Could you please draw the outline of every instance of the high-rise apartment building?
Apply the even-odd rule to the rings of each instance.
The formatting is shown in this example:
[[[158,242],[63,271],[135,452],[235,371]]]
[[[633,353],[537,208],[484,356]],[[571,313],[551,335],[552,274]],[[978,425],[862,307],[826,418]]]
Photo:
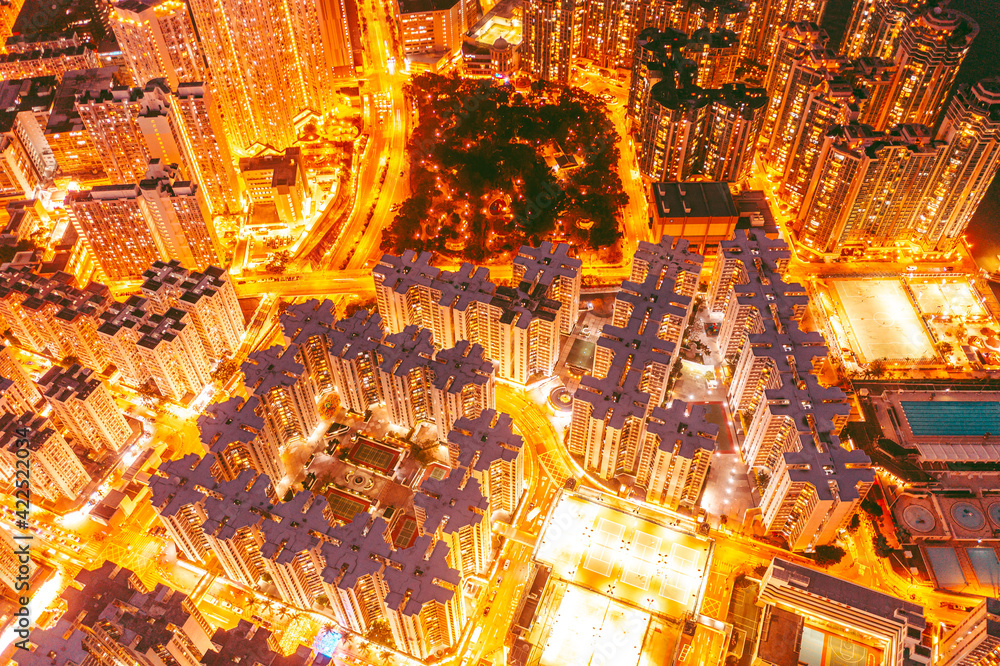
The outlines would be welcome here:
[[[360,308],[352,317],[335,321],[329,334],[329,361],[334,386],[342,404],[347,410],[362,414],[372,405],[381,401],[378,375],[376,371],[378,360],[376,354],[384,334],[381,327],[381,316]]]
[[[55,76],[58,81],[70,70],[97,68],[101,66],[93,45],[76,43],[54,48],[47,47],[32,48],[33,44],[27,43],[22,50],[6,52],[0,55],[0,79],[7,80],[48,76]]]
[[[1000,168],[1000,77],[983,80],[974,85],[962,85],[949,105],[936,138],[945,144],[940,160],[936,181],[928,193],[923,214],[914,222],[915,236],[925,250],[948,251],[956,245]]]
[[[308,0],[304,2],[256,0],[193,0],[189,4],[201,43],[213,90],[232,148],[241,154],[247,154],[255,144],[272,146],[280,151],[295,142],[295,119],[304,110],[323,115],[332,110],[335,86],[330,85],[336,76],[353,75],[360,62],[359,23],[356,4],[350,0]]]
[[[214,214],[239,211],[241,189],[225,135],[223,123],[212,102],[211,94],[205,84],[197,82],[181,83],[173,92],[164,79],[152,79],[139,89],[118,86],[86,91],[76,98],[76,110],[100,156],[103,167],[111,180],[117,182],[138,182],[144,175],[150,160],[157,159],[164,163],[178,165],[182,176],[199,184],[208,210]]]
[[[187,312],[209,358],[216,359],[235,356],[242,342],[246,330],[243,317],[230,276],[224,269],[212,265],[201,272],[186,270],[176,260],[167,263],[155,261],[143,275],[141,291],[148,301],[146,307],[159,315],[164,315],[170,308]]]
[[[352,412],[363,413],[377,405],[385,406],[389,423],[406,430],[428,423],[435,426],[437,437],[444,441],[457,419],[478,417],[483,411],[495,408],[494,383],[494,365],[485,355],[482,346],[459,339],[452,348],[435,349],[430,330],[407,324],[399,333],[385,334],[381,328],[379,315],[361,309],[348,319],[323,321],[333,307],[328,301],[317,309],[310,303],[288,309],[283,320],[286,330],[293,331],[301,354],[306,344],[309,352],[303,364],[314,381],[336,392],[341,404]]]
[[[764,139],[769,141],[778,122],[778,116],[787,104],[789,85],[794,79],[792,70],[796,62],[815,49],[823,49],[829,37],[816,23],[788,23],[778,32],[775,48],[764,81],[764,85],[769,101],[762,132]]]
[[[70,193],[65,199],[78,230],[85,237],[95,259],[108,280],[115,281],[139,279],[149,266],[158,260],[177,260],[186,267],[203,268],[219,263],[214,232],[197,194],[198,184],[178,179],[175,165],[165,165],[154,159],[149,164],[145,175],[137,184],[104,186]]]
[[[668,376],[680,353],[680,338],[690,318],[697,286],[697,277],[704,257],[689,251],[689,242],[664,236],[657,244],[642,241],[633,259],[632,273],[636,280],[623,282],[615,301],[612,325],[605,325],[595,351],[594,378],[616,381],[624,378],[614,376],[615,369],[636,368],[642,373],[637,389],[650,395],[652,406],[661,405],[666,397]]]
[[[523,8],[522,68],[538,79],[559,83],[568,83],[572,60],[581,49],[586,19],[586,2],[582,0],[527,0]]]
[[[491,409],[482,411],[478,418],[463,417],[455,422],[447,440],[452,456],[453,467],[464,469],[466,474],[476,479],[489,501],[489,517],[500,511],[513,516],[524,495],[526,487],[525,457],[522,437],[513,432],[511,416]]]
[[[763,88],[750,88],[741,83],[724,83],[720,89],[709,91],[711,101],[707,109],[703,163],[700,172],[708,181],[744,183],[751,174],[756,147],[766,112],[767,97]]]
[[[546,297],[560,302],[558,317],[560,333],[569,335],[575,327],[579,314],[579,306],[582,275],[582,261],[568,256],[569,245],[543,241],[538,248],[522,246],[513,260],[513,281],[524,282],[531,286],[520,286],[521,291],[530,292],[539,284],[546,288]]]
[[[763,71],[767,69],[776,50],[781,28],[789,23],[807,23],[820,24],[828,0],[758,0],[752,3],[745,33],[741,39],[741,56],[749,63]]]
[[[4,0],[0,5],[0,42],[5,42],[13,34],[13,27],[19,13],[24,4],[24,0]]]
[[[229,578],[255,588],[273,585],[283,602],[313,610],[354,631],[365,633],[375,624],[386,623],[394,647],[419,659],[458,643],[470,611],[460,592],[464,577],[487,570],[492,554],[491,517],[495,511],[511,511],[523,493],[522,441],[510,431],[510,419],[487,409],[477,418],[459,418],[448,448],[457,467],[443,474],[429,474],[411,488],[397,484],[394,492],[403,502],[392,507],[373,505],[352,519],[336,518],[324,497],[305,490],[282,502],[273,499],[273,485],[247,468],[221,478],[220,451],[245,438],[257,424],[247,426],[247,404],[236,400],[212,407],[213,416],[198,420],[203,439],[211,449],[201,460],[191,457],[162,465],[151,485],[154,508],[180,549],[198,562],[213,556]],[[256,394],[289,381],[284,364],[263,367],[277,356],[251,358],[243,368]],[[312,339],[330,322],[324,318],[328,304],[301,303],[284,322],[298,331],[301,324],[308,329],[293,338]],[[244,507],[268,505],[268,510],[255,514]],[[383,483],[396,483],[385,476]]]
[[[180,0],[122,0],[111,8],[109,19],[117,42],[125,57],[134,79],[141,88],[152,79],[165,78],[172,89],[182,82],[202,82],[207,80],[208,72],[200,43],[187,4]]]
[[[39,386],[60,425],[80,444],[96,452],[104,450],[119,451],[132,436],[132,430],[123,416],[120,409],[103,384],[89,369],[76,364],[68,368],[52,367],[39,380]]]
[[[294,341],[287,347],[274,347],[251,354],[243,365],[244,383],[253,394],[250,403],[254,405],[253,411],[261,420],[259,427],[255,426],[257,436],[251,443],[251,458],[275,485],[288,473],[286,454],[291,448],[305,444],[312,438],[320,421],[314,385],[300,359],[298,344]]]
[[[840,49],[843,54],[850,58],[869,57],[892,59],[896,52],[902,34],[907,25],[922,12],[938,4],[945,5],[934,0],[859,0],[853,7]]]
[[[631,127],[637,127],[641,121],[646,98],[652,85],[663,78],[658,74],[662,62],[676,58],[688,41],[687,35],[679,30],[668,28],[662,31],[655,28],[646,28],[637,35],[632,52],[631,71],[627,116]]]
[[[55,503],[62,499],[75,500],[90,482],[91,478],[80,460],[62,436],[47,419],[32,413],[12,414],[3,412],[0,416],[0,480],[12,496],[18,469],[24,470],[23,461],[19,466],[18,461],[29,460],[30,470],[31,495],[43,498],[49,502]],[[18,452],[22,450],[28,451],[27,458]]]
[[[936,647],[936,663],[940,666],[987,666],[1000,658],[1000,600],[987,597],[981,601],[955,626],[944,634]]]
[[[149,149],[137,126],[136,119],[141,111],[143,91],[137,88],[112,87],[104,90],[86,91],[76,98],[76,109],[93,142],[98,148],[101,161],[105,172],[109,178],[117,182],[135,182],[145,173],[149,160]]]
[[[688,252],[688,242],[665,237],[657,244],[641,242],[632,265],[632,275],[638,282],[625,282],[616,299],[612,325],[605,325],[597,345],[593,376],[585,376],[574,396],[569,437],[570,452],[583,457],[585,467],[607,480],[618,480],[647,500],[669,506],[693,506],[704,485],[718,429],[707,423],[701,406],[688,406],[676,400],[663,405],[673,365],[677,360],[681,335],[691,315],[702,257]]]
[[[180,179],[176,165],[167,165],[154,158],[150,162],[146,174],[138,183],[147,222],[153,231],[160,256],[167,260],[176,260],[185,267],[201,269],[220,263],[217,238],[202,199],[199,195],[200,187],[197,183]]]
[[[706,89],[716,89],[736,80],[736,72],[739,61],[739,35],[731,30],[721,29],[714,31],[704,27],[693,33],[681,50],[683,57],[695,63],[697,74],[693,84]]]
[[[207,84],[196,82],[181,82],[172,96],[170,112],[178,131],[187,172],[190,178],[197,182],[212,214],[237,213],[242,209],[241,186],[229,148],[222,117],[218,112],[211,92]]]
[[[694,72],[683,63],[679,69],[672,63],[664,63],[660,70],[648,68],[650,85],[648,94],[644,96],[638,146],[640,171],[655,181],[685,181],[701,176],[708,180],[741,182],[750,176],[753,155],[766,114],[767,98],[763,88],[750,88],[741,83],[725,83],[718,89],[705,90],[689,82]]]
[[[465,26],[463,19],[463,9],[467,4],[466,0],[442,0],[431,3],[419,1],[396,0],[395,4],[398,8],[398,25],[402,39],[404,54],[431,58],[445,58],[456,50],[462,42],[464,31],[470,26]]]
[[[706,421],[707,413],[703,405],[688,405],[676,399],[664,407],[653,406],[650,395],[640,388],[643,379],[641,370],[615,363],[607,380],[585,375],[574,396],[569,445],[570,451],[584,457],[584,467],[606,480],[619,482],[635,496],[673,508],[694,506],[704,486],[715,444],[718,428]]]
[[[386,255],[375,269],[376,297],[384,328],[388,333],[397,333],[412,325],[430,330],[435,348],[455,346],[461,340],[479,344],[489,358],[497,363],[497,376],[525,385],[531,378],[551,375],[558,358],[561,343],[559,313],[563,303],[547,296],[551,287],[546,278],[535,284],[523,280],[515,287],[498,287],[489,281],[488,270],[465,264],[456,272],[442,271],[429,265],[430,253],[417,254],[409,250],[401,257]]]
[[[680,181],[689,180],[699,172],[702,143],[710,99],[705,90],[693,85],[677,85],[674,72],[650,69],[649,92],[643,99],[644,107],[641,112],[639,134],[637,145],[639,168],[644,175],[655,181]]]
[[[891,85],[890,104],[873,124],[878,129],[904,124],[922,124],[932,127],[936,125],[960,67],[979,29],[978,24],[961,12],[941,7],[934,7],[921,13],[903,28],[896,51],[892,58],[897,69]]]
[[[123,302],[115,302],[102,313],[98,335],[126,384],[138,388],[151,381],[161,395],[177,401],[196,396],[211,382],[211,367],[201,339],[191,320],[191,315],[181,310],[172,308],[162,313],[155,312],[146,299],[140,296],[133,296]]]
[[[217,663],[211,659],[224,644],[227,660],[239,651],[229,644],[226,631],[216,631],[196,606],[196,600],[161,585],[149,588],[138,574],[109,562],[96,570],[82,570],[62,593],[57,605],[66,611],[54,616],[52,624],[34,630],[30,638],[31,650],[18,650],[12,662],[21,666],[41,666],[55,660],[59,663],[87,663],[96,665],[166,663],[195,665]],[[245,647],[252,646],[252,653],[269,661],[277,656],[266,647],[267,630],[255,640],[240,635]]]
[[[21,412],[33,412],[35,407],[41,402],[42,397],[36,385],[28,375],[19,361],[14,358],[9,347],[0,344],[0,381],[3,385],[2,394],[0,398],[0,410],[7,411],[19,416]]]
[[[42,131],[43,139],[56,166],[55,177],[58,183],[64,185],[72,181],[83,183],[102,181],[106,178],[101,154],[102,148],[94,142],[76,107],[77,96],[109,89],[117,72],[117,66],[77,69],[66,72],[55,91],[50,113],[41,119],[34,119]]]
[[[91,254],[99,266],[104,279],[111,281],[137,280],[150,264],[162,257],[141,205],[141,189],[137,184],[99,186],[89,190],[69,192],[64,202],[72,215],[73,222],[89,247]]]
[[[25,581],[19,578],[19,570],[21,563],[17,553],[23,546],[23,542],[14,538],[14,534],[7,530],[1,530],[0,535],[0,583],[5,591],[16,592],[21,592],[24,588],[18,589]],[[37,565],[28,559],[28,573],[29,581]]]
[[[900,240],[916,240],[915,225],[927,195],[934,187],[937,169],[945,146],[940,142],[932,140],[928,128],[922,126],[904,125],[887,132],[878,132],[866,125],[853,124],[833,127],[826,135],[812,180],[804,198],[795,226],[799,241],[807,248],[822,254],[839,253],[848,247],[860,247],[866,250],[887,247]]]
[[[9,267],[0,273],[0,315],[20,344],[32,350],[60,359],[72,356],[91,369],[103,371],[109,363],[107,355],[101,346],[96,332],[99,316],[112,301],[111,292],[104,286],[93,282],[83,289],[75,288],[73,276],[59,272],[48,278],[39,276],[27,268],[16,269]]]
[[[717,311],[726,303],[719,344],[736,364],[729,384],[729,402],[744,425],[743,457],[752,469],[766,471],[769,476],[760,501],[763,526],[769,534],[784,539],[793,551],[830,543],[853,514],[875,479],[869,459],[861,450],[845,450],[837,437],[851,409],[841,389],[821,386],[814,374],[828,354],[820,334],[801,332],[798,323],[809,302],[803,286],[783,281],[779,269],[788,263],[785,242],[768,238],[759,231],[737,231],[734,240],[723,242],[720,260],[713,275],[711,307]]]

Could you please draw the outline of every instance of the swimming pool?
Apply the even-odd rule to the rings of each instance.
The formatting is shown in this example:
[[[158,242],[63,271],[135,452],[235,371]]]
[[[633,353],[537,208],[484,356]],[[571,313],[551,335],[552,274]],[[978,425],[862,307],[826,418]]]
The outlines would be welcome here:
[[[1000,402],[984,401],[900,401],[901,405],[911,430],[915,436],[983,436],[987,434],[1000,435]]]

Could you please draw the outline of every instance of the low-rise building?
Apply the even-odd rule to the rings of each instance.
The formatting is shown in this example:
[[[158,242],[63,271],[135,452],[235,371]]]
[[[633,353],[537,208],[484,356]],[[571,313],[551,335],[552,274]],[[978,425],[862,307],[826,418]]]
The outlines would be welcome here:
[[[240,175],[244,183],[247,197],[253,205],[269,204],[274,206],[279,223],[287,227],[302,223],[310,212],[313,188],[307,177],[300,147],[287,148],[282,154],[268,154],[241,159],[239,163]]]
[[[706,254],[715,254],[721,242],[732,238],[740,216],[728,184],[724,182],[655,182],[650,185],[651,197],[650,226],[652,237],[657,240],[664,236],[686,239],[691,245],[691,251]]]
[[[839,636],[852,631],[880,645],[884,652],[883,663],[893,666],[926,666],[931,663],[932,651],[925,641],[926,620],[921,606],[779,558],[774,558],[763,577],[758,602],[766,607],[770,606],[803,616],[823,629]]]

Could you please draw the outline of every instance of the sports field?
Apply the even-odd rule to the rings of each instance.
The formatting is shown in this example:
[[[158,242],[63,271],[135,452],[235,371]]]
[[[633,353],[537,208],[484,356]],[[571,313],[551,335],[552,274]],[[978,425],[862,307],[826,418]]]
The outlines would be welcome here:
[[[579,496],[563,493],[547,522],[535,558],[552,566],[553,574],[565,580],[645,609],[674,618],[695,610],[698,593],[702,587],[708,556],[708,541]]]
[[[859,356],[866,362],[881,358],[892,360],[931,358],[937,355],[919,317],[898,279],[873,279],[869,280],[835,280],[835,290]]]
[[[921,313],[936,315],[977,317],[981,317],[987,314],[985,309],[980,302],[968,280],[962,277],[950,280],[910,280],[909,285],[914,294]]]

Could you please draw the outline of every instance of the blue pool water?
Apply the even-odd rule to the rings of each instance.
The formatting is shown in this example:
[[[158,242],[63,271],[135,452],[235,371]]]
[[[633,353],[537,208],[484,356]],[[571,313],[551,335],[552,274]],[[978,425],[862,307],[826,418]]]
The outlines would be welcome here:
[[[914,436],[983,436],[987,434],[1000,435],[1000,402],[982,401],[901,401],[901,405]]]

